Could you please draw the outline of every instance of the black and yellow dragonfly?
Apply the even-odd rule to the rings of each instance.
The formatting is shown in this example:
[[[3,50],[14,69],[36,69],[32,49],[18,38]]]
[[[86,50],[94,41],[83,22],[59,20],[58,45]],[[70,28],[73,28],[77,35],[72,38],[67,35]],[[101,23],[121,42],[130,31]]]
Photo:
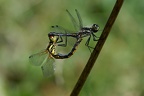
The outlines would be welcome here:
[[[55,38],[50,38],[50,41],[46,49],[38,53],[34,54],[30,56],[29,55],[29,59],[30,63],[31,63],[36,66],[41,66],[42,71],[44,76],[47,77],[49,77],[54,74],[55,66],[54,61],[55,63],[55,60],[51,54],[49,54],[49,52],[53,54],[55,54],[55,49],[56,45],[55,47],[55,42],[52,41],[56,41],[57,38],[53,37]]]

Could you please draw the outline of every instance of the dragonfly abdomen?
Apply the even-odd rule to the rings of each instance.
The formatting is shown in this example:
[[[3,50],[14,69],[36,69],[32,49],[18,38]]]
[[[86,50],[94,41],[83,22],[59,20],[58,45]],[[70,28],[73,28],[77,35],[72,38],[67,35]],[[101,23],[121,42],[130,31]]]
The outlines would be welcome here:
[[[79,45],[82,40],[82,38],[79,38],[73,47],[71,51],[67,54],[59,54],[61,53],[53,54],[52,52],[48,52],[56,59],[63,59],[68,58],[72,56],[76,50],[78,45]],[[48,51],[50,51],[49,49]]]

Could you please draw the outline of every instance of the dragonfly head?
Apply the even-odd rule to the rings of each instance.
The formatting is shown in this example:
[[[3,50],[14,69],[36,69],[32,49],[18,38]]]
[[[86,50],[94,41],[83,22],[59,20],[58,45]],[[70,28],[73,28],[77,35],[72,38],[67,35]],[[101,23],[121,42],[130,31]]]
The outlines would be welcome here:
[[[93,24],[91,29],[93,32],[97,32],[99,30],[99,26],[97,24]]]
[[[59,38],[52,33],[49,33],[48,35],[50,42],[55,43],[53,42],[57,42],[58,39]]]

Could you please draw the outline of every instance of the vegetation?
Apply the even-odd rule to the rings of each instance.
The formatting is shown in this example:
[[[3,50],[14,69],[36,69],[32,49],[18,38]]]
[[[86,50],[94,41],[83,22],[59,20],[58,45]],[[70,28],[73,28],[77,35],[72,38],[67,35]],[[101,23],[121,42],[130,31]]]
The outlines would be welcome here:
[[[45,49],[49,41],[47,34],[52,31],[53,31],[50,26],[53,25],[60,25],[68,29],[72,29],[71,26],[71,22],[65,10],[68,9],[71,13],[75,15],[74,9],[78,9],[83,20],[84,25],[90,25],[94,23],[98,24],[101,31],[97,34],[99,37],[103,29],[107,20],[114,5],[115,1],[111,0],[75,0],[71,1],[63,0],[60,1],[56,0],[51,1],[47,0],[24,0],[26,1],[18,0],[0,0],[0,59],[0,96],[68,96],[71,92],[83,69],[90,55],[88,48],[84,45],[87,39],[87,37],[83,40],[73,56],[67,59],[63,60],[56,60],[56,70],[55,75],[49,78],[43,77],[40,67],[32,66],[29,62],[28,57],[32,54],[40,51],[43,49]],[[144,32],[143,13],[143,1],[126,0],[118,16],[103,48],[96,63],[91,72],[85,84],[80,93],[80,96],[143,96],[144,73],[143,60],[144,56],[143,51],[144,46],[143,41]],[[90,44],[95,46],[95,41]]]

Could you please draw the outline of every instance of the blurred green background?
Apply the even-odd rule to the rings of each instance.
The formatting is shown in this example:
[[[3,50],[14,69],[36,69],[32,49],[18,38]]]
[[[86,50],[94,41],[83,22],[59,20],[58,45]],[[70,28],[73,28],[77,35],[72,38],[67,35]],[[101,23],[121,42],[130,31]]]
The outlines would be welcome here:
[[[71,13],[71,14],[75,15],[75,8],[79,11],[83,20],[84,25],[90,25],[94,23],[98,24],[100,28],[98,35],[100,35],[103,29],[112,9],[114,5],[116,0],[70,0],[72,1],[64,0],[0,0],[0,96],[68,96],[70,94],[90,55],[88,48],[84,45],[87,39],[85,37],[79,46],[75,54],[71,57],[67,59],[63,60],[56,60],[56,70],[55,75],[49,78],[45,78],[42,73],[40,67],[36,67],[31,65],[28,58],[31,54],[38,52],[43,49],[45,49],[49,41],[47,34],[52,31],[50,26],[58,24],[66,28],[70,28],[71,22],[65,10],[68,9]],[[144,0],[125,0],[123,6],[104,46],[95,65],[92,70],[79,96],[144,96],[144,67],[143,63],[144,59],[144,42],[143,44],[144,38],[144,24],[143,20],[144,14]],[[91,43],[94,45],[96,43]]]

